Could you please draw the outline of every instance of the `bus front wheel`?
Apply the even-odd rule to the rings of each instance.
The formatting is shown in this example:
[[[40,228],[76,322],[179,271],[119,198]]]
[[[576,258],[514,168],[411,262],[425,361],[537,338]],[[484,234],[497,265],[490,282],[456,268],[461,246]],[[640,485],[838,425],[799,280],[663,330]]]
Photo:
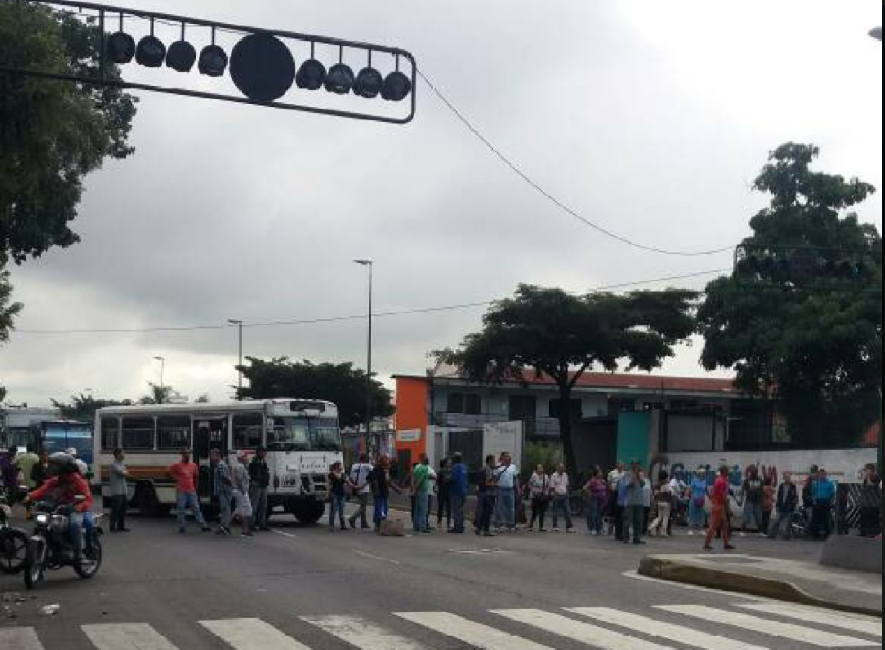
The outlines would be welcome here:
[[[307,524],[315,524],[322,518],[325,512],[325,504],[322,502],[313,502],[308,504],[300,504],[293,508],[292,513],[300,523]]]

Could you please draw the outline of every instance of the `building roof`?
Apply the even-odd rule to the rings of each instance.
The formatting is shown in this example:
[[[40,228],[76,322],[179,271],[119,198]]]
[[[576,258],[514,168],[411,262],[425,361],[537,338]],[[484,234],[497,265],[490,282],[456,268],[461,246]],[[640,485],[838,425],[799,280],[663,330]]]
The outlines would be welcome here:
[[[628,390],[664,391],[694,393],[713,393],[740,394],[732,379],[679,377],[643,374],[589,372],[582,374],[575,387],[591,389]],[[534,372],[527,371],[524,376],[524,383],[533,386],[552,385],[556,382],[547,375],[535,376]],[[434,380],[467,381],[457,371],[436,373],[432,376]],[[393,375],[393,378],[428,380],[430,376],[410,375]],[[517,379],[506,383],[511,384],[523,383]]]

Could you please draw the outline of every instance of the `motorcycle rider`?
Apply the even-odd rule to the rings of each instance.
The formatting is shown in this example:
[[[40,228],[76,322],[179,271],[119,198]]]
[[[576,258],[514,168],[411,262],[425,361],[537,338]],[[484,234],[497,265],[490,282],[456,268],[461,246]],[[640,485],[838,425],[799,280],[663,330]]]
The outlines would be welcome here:
[[[56,508],[63,506],[71,506],[73,510],[69,518],[69,537],[74,555],[74,562],[81,562],[83,543],[82,532],[85,515],[90,512],[93,501],[90,485],[82,475],[74,458],[67,454],[60,452],[51,455],[49,459],[49,479],[40,487],[29,493],[25,499],[25,504],[41,500],[49,502]]]

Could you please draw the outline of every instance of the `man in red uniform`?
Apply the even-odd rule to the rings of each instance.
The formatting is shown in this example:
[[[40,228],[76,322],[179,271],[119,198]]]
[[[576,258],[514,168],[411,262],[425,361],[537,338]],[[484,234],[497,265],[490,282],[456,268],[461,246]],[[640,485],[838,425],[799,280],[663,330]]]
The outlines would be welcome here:
[[[722,466],[712,489],[711,499],[713,507],[710,526],[707,532],[704,548],[706,550],[713,550],[712,541],[717,532],[721,532],[723,542],[725,550],[734,550],[734,546],[729,543],[729,527],[726,510],[729,488],[728,476],[729,471],[727,466]]]

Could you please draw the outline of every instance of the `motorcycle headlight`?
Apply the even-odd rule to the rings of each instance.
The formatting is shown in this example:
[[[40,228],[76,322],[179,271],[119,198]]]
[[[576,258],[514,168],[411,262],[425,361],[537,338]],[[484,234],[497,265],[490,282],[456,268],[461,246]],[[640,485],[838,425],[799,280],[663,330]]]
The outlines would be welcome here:
[[[35,518],[36,523],[40,525],[47,525],[49,522],[49,515],[44,513],[38,513]]]

